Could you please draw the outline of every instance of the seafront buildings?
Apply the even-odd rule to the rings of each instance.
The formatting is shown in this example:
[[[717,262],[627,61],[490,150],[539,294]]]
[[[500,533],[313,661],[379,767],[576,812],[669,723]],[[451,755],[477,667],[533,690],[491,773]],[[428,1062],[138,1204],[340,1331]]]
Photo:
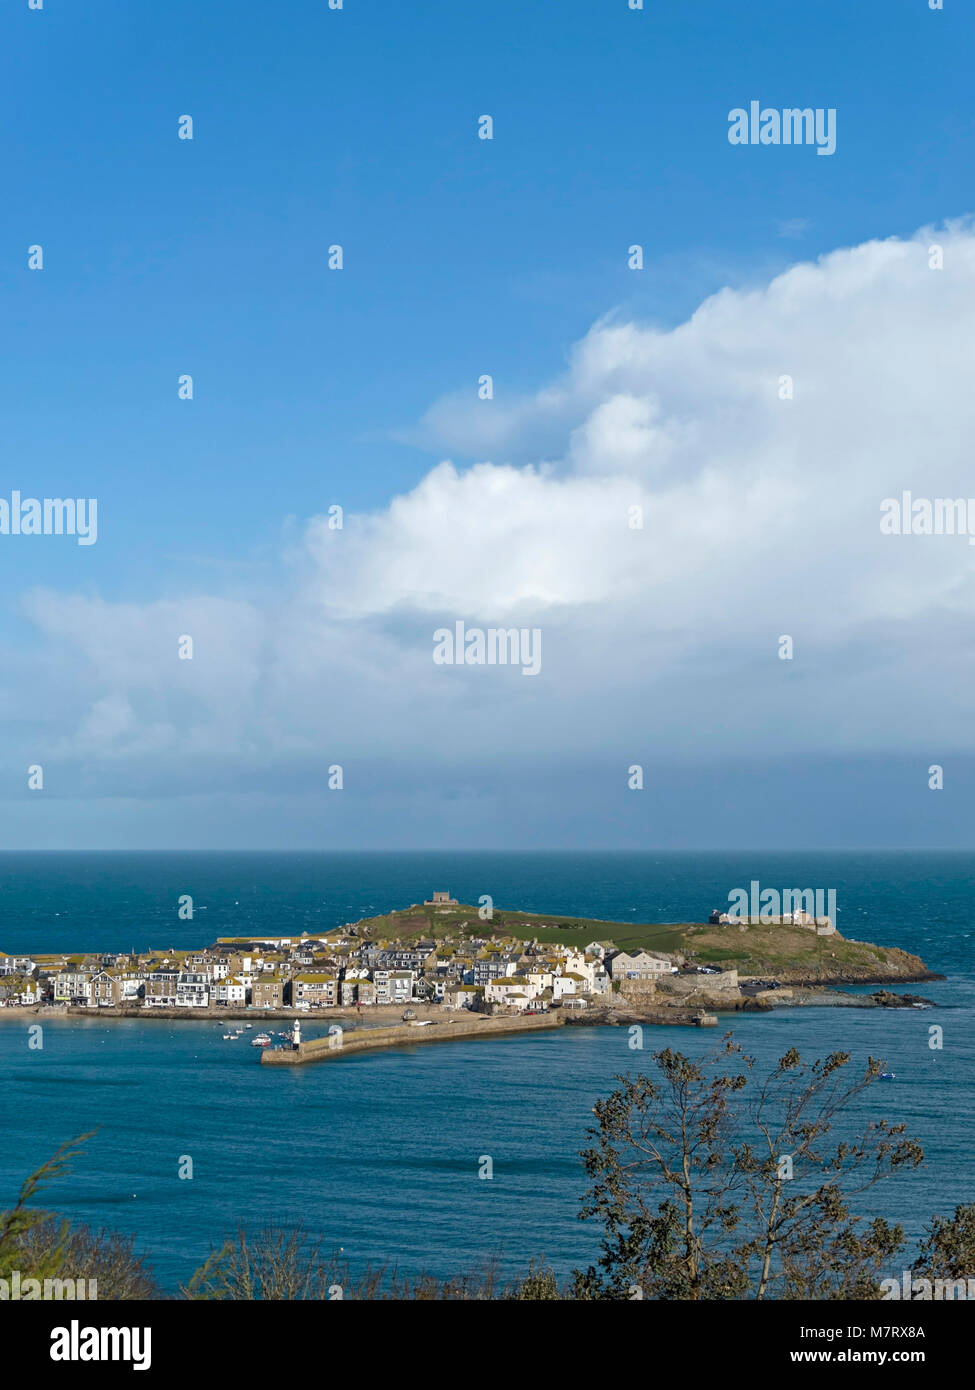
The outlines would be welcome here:
[[[640,994],[653,989],[653,982],[677,971],[673,958],[644,951],[631,955],[595,941],[583,949],[498,934],[483,935],[477,918],[444,935],[394,940],[360,936],[360,926],[297,936],[222,938],[203,950],[20,956],[0,954],[0,1006],[27,1006],[44,1002],[87,1009],[118,1008],[191,1011],[253,1008],[310,1010],[406,1006],[417,1002],[496,1013],[545,1010],[569,1001],[582,1008],[615,990]],[[453,902],[444,895],[434,894],[434,903]]]

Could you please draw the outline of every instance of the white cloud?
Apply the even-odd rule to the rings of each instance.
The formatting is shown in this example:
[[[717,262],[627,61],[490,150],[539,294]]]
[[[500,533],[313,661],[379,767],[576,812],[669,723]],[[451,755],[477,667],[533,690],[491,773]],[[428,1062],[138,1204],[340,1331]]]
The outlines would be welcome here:
[[[46,641],[48,667],[73,674],[54,711],[46,700],[41,716],[60,755],[220,755],[244,768],[295,757],[455,760],[653,752],[720,755],[748,750],[970,746],[974,551],[963,538],[884,538],[879,531],[879,500],[904,488],[929,496],[975,495],[971,451],[975,406],[970,380],[975,299],[975,232],[965,224],[910,239],[872,242],[793,268],[762,289],[722,290],[674,330],[604,319],[575,347],[565,375],[536,397],[434,406],[424,424],[475,456],[490,449],[496,460],[463,470],[442,461],[410,492],[334,531],[312,518],[288,599],[231,601],[216,596],[138,606],[49,594],[30,595],[24,607]],[[431,661],[433,628],[454,619],[543,628],[543,670],[537,681],[503,670],[437,668]],[[508,446],[543,436],[552,446],[534,467],[505,464]],[[195,636],[195,661],[177,662],[174,645],[181,631]],[[945,270],[927,268],[931,241],[945,246]],[[794,663],[776,657],[781,633],[795,638]],[[779,399],[779,379],[793,377],[795,399]],[[643,507],[643,530],[627,526],[632,506]]]

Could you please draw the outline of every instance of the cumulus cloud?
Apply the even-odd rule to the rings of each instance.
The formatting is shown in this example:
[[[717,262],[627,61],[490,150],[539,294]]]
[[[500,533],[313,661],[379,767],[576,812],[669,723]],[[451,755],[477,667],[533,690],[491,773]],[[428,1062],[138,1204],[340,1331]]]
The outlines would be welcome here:
[[[794,267],[761,288],[722,290],[674,329],[604,318],[574,348],[563,376],[534,397],[433,405],[423,425],[448,447],[493,460],[465,468],[441,461],[412,489],[373,514],[347,515],[342,531],[312,517],[286,595],[235,601],[217,595],[139,605],[48,593],[25,596],[22,607],[44,640],[21,670],[21,699],[44,670],[70,676],[56,702],[44,696],[30,732],[65,758],[224,758],[226,776],[258,776],[301,759],[450,762],[585,755],[607,763],[665,752],[692,757],[861,748],[970,746],[974,548],[962,537],[889,537],[879,533],[880,501],[905,489],[924,496],[973,496],[970,325],[975,315],[975,230],[961,223],[906,239],[874,241]],[[460,619],[470,624],[539,627],[543,635],[542,674],[528,681],[515,670],[434,666],[432,631]],[[176,638],[194,635],[194,662],[176,660]],[[520,464],[527,441],[545,441],[533,464]],[[794,661],[777,658],[782,634],[794,638]],[[929,269],[929,246],[944,247],[944,270]]]

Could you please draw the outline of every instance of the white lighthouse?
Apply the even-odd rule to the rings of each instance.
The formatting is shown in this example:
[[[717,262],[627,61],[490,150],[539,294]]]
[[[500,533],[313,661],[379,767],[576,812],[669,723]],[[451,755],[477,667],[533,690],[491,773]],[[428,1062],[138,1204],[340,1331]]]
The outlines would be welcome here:
[[[300,1029],[300,1020],[296,1019],[292,1031],[292,1043],[293,1049],[298,1050],[301,1044]]]

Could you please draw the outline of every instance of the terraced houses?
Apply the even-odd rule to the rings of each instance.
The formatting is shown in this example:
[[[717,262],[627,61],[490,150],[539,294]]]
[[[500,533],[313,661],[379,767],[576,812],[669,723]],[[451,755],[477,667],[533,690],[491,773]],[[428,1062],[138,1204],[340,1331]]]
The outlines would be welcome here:
[[[582,951],[556,944],[465,935],[405,941],[359,939],[354,928],[298,937],[222,938],[209,948],[190,951],[148,951],[141,954],[16,957],[0,954],[0,1005],[43,1001],[93,1009],[120,1007],[189,1010],[258,1008],[313,1010],[408,1005],[419,1002],[491,1012],[537,1011],[562,1005],[567,998],[580,1007],[609,992],[620,977],[652,977],[671,968],[666,958],[629,957],[596,942]]]

